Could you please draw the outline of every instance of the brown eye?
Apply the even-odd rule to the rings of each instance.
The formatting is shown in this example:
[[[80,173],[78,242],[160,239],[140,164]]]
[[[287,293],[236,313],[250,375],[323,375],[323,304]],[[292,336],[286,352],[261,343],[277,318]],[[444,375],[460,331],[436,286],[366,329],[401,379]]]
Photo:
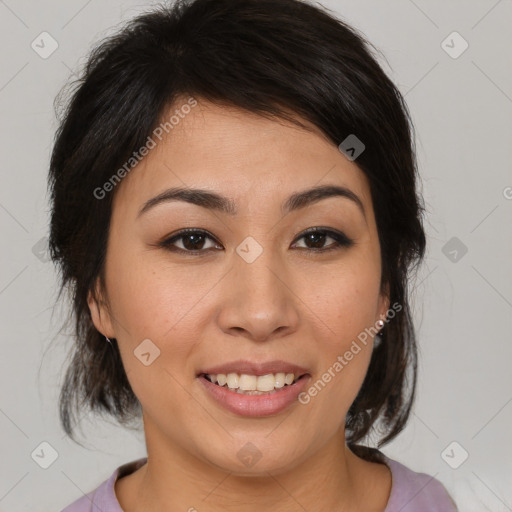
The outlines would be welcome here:
[[[313,232],[303,236],[302,238],[305,240],[305,243],[308,248],[323,249],[326,239],[331,238],[324,232]]]
[[[209,252],[212,250],[222,248],[215,238],[204,230],[194,229],[189,229],[181,231],[162,241],[158,245],[170,251],[185,253],[192,255]],[[329,229],[319,228],[313,228],[300,236],[297,240],[304,239],[305,247],[297,247],[302,250],[308,250],[314,253],[318,253],[352,246],[354,242],[341,232],[337,232]],[[335,242],[325,246],[329,239]],[[214,242],[208,246],[208,240]]]
[[[206,240],[216,241],[213,237],[203,230],[187,229],[189,230],[184,230],[161,242],[159,245],[169,250],[173,251],[194,253],[205,252],[215,247],[215,244],[205,247],[207,245]],[[181,248],[177,244],[177,242],[181,244]]]
[[[348,238],[345,234],[322,228],[313,228],[300,236],[299,239],[304,239],[306,247],[302,248],[316,252],[323,252],[344,247],[349,247],[353,245],[354,241]],[[328,239],[335,240],[325,248],[325,244]]]

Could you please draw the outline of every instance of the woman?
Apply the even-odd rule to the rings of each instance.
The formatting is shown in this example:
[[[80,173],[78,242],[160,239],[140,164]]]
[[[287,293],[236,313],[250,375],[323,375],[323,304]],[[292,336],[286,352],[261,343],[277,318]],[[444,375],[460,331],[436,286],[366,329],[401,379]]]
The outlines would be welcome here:
[[[142,416],[148,456],[116,469],[98,488],[67,507],[64,511],[229,510],[424,512],[456,510],[453,502],[437,479],[413,471],[361,443],[373,435],[381,447],[404,428],[413,402],[416,378],[416,346],[407,293],[408,276],[424,256],[423,205],[416,189],[417,174],[411,124],[404,100],[371,54],[365,38],[327,12],[297,0],[196,0],[159,8],[137,18],[93,52],[59,129],[51,158],[50,187],[52,195],[51,252],[62,273],[62,287],[71,287],[77,338],[61,395],[61,418],[65,431],[72,436],[77,413],[84,404],[96,411],[110,413],[122,422]]]

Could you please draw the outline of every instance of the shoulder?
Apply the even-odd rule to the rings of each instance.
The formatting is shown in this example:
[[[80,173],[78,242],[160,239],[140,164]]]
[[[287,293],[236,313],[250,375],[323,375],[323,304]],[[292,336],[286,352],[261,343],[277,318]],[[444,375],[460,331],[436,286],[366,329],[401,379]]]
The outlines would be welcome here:
[[[84,495],[66,507],[60,512],[91,512],[99,510],[107,512],[122,512],[121,508],[115,508],[116,502],[113,487],[114,483],[117,478],[117,469],[109,479],[100,484],[96,489]]]
[[[116,480],[120,477],[131,473],[140,467],[146,462],[147,458],[142,458],[137,460],[127,463],[117,468],[108,479],[103,482],[94,490],[84,495],[62,510],[61,512],[96,512],[100,510],[103,512],[123,512],[115,494],[114,487]]]
[[[398,462],[384,456],[384,462],[390,468],[392,475],[392,487],[388,503],[384,512],[457,512],[457,507],[442,484],[432,476],[424,473],[415,472]]]

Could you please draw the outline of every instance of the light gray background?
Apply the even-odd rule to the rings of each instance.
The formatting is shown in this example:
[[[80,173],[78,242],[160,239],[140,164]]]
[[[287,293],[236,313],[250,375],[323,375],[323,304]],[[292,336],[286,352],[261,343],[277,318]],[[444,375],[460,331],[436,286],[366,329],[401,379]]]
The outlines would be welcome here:
[[[427,208],[428,255],[413,291],[421,354],[418,399],[410,423],[399,439],[383,449],[387,455],[441,480],[464,511],[512,511],[512,379],[510,369],[512,358],[512,272],[511,201],[512,103],[512,4],[511,0],[433,1],[332,0],[323,3],[365,34],[387,57],[380,62],[405,95],[417,130],[418,158]],[[15,512],[27,510],[57,511],[104,481],[118,465],[145,455],[143,435],[100,420],[83,422],[84,448],[65,438],[58,421],[57,397],[70,338],[58,333],[63,311],[50,309],[56,297],[57,281],[53,265],[32,247],[47,235],[48,213],[46,174],[56,121],[52,103],[59,90],[82,64],[92,44],[115,30],[115,26],[144,9],[152,2],[81,0],[40,2],[24,0],[0,0],[1,66],[0,70],[1,156],[0,220],[2,231],[2,255],[0,271],[0,304],[2,315],[0,430],[0,509]],[[58,50],[43,60],[30,45],[45,30],[58,42]],[[48,469],[42,469],[30,456],[45,440],[57,451],[58,457]],[[458,58],[451,58],[441,44],[455,30],[470,44]],[[459,51],[462,42],[452,37],[446,43]],[[465,449],[470,455],[457,469],[452,469],[462,460]]]

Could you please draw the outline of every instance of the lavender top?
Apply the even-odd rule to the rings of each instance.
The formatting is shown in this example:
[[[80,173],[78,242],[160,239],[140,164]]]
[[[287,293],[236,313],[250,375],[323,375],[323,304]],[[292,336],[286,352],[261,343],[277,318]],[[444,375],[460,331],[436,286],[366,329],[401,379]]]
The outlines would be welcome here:
[[[457,512],[457,508],[445,489],[439,481],[424,473],[416,473],[400,463],[383,456],[384,461],[391,471],[392,475],[392,486],[388,502],[383,512]],[[60,512],[123,512],[114,491],[114,485],[117,479],[133,472],[146,463],[147,458],[141,458],[118,467],[111,476],[93,491],[83,496]]]

